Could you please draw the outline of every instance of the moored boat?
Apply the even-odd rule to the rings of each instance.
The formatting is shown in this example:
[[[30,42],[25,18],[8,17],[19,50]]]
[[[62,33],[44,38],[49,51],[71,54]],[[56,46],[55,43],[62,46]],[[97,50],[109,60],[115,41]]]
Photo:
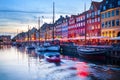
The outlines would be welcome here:
[[[29,50],[31,49],[35,49],[35,47],[33,46],[29,46],[25,47]]]
[[[36,50],[38,52],[42,52],[46,51],[46,48],[41,46],[39,47],[37,47]]]
[[[106,51],[101,49],[91,48],[78,48],[77,51],[79,55],[79,56],[83,57],[87,59],[94,60],[103,60],[101,61],[105,60],[105,56],[106,58],[105,53]]]
[[[45,53],[44,54],[44,58],[49,62],[60,62],[61,61],[60,57],[60,53],[56,52],[47,52]]]
[[[54,45],[50,46],[45,49],[48,51],[60,51],[60,46]]]

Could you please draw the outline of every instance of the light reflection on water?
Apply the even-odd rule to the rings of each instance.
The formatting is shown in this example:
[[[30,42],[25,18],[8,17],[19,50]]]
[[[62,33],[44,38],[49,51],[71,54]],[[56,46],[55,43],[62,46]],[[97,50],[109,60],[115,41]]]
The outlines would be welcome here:
[[[19,49],[15,47],[7,46],[2,46],[0,49],[0,80],[99,80],[97,79],[102,80],[119,80],[120,72],[120,68],[115,66],[116,67],[109,65],[98,65],[93,63],[89,63],[82,61],[81,60],[77,58],[73,58],[68,56],[65,56],[61,55],[61,59],[62,59],[60,63],[50,63],[45,60],[43,54],[45,53],[37,53],[33,50],[29,51],[26,51],[25,48],[21,47]]]

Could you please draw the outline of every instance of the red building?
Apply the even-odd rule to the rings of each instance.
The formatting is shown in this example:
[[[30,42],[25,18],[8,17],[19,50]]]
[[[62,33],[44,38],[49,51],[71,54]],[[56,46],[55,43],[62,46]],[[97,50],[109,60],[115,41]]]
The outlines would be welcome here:
[[[75,25],[76,25],[76,17],[75,19],[76,16],[75,15],[71,15],[71,16],[68,23],[69,23],[68,28],[68,38],[72,38],[71,39],[76,37],[76,31],[77,29]]]
[[[101,25],[100,16],[100,6],[101,2],[94,2],[94,0],[91,4],[90,8],[87,12],[86,16],[87,18],[87,26],[86,24],[87,28],[87,37],[93,37],[97,36],[97,37],[101,35],[101,30],[100,23]]]
[[[85,13],[83,13],[76,16],[76,37],[80,37],[79,38],[85,36]],[[82,39],[83,38],[81,38],[81,39]]]

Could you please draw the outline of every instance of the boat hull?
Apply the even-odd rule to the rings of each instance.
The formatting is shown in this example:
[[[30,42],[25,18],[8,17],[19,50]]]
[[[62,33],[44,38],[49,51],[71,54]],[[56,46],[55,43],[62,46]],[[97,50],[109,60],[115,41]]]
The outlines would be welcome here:
[[[44,54],[44,58],[49,62],[60,62],[61,61],[60,56],[60,54],[55,52],[48,52]]]
[[[27,50],[31,49],[35,49],[35,47],[31,46],[29,46],[25,48],[29,49]]]
[[[46,58],[47,61],[50,62],[60,62],[61,61],[60,58],[56,58],[54,59],[50,58]]]
[[[94,60],[105,60],[105,55],[101,54],[89,54],[79,53],[79,56],[83,57],[87,59]]]
[[[46,48],[46,51],[50,51],[53,52],[56,51],[54,52],[60,51],[60,47],[58,46],[50,46]]]
[[[104,61],[106,59],[105,52],[106,51],[81,51],[79,50],[78,52],[79,56],[90,60],[97,60]]]
[[[42,52],[46,51],[46,48],[44,47],[40,47],[35,50],[38,52]]]

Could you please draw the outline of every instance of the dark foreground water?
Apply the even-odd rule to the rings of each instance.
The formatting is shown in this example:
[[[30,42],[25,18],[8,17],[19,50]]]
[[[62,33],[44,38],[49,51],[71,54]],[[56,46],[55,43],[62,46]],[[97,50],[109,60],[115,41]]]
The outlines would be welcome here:
[[[27,51],[23,48],[19,48],[19,49],[15,47],[7,46],[1,46],[0,51],[0,80],[120,80],[120,66],[111,65],[99,64],[89,62],[85,61],[82,59],[78,58],[74,58],[67,56],[65,56],[61,55],[61,62],[59,63],[50,63],[45,60],[43,56],[44,53],[35,53],[35,51]]]

